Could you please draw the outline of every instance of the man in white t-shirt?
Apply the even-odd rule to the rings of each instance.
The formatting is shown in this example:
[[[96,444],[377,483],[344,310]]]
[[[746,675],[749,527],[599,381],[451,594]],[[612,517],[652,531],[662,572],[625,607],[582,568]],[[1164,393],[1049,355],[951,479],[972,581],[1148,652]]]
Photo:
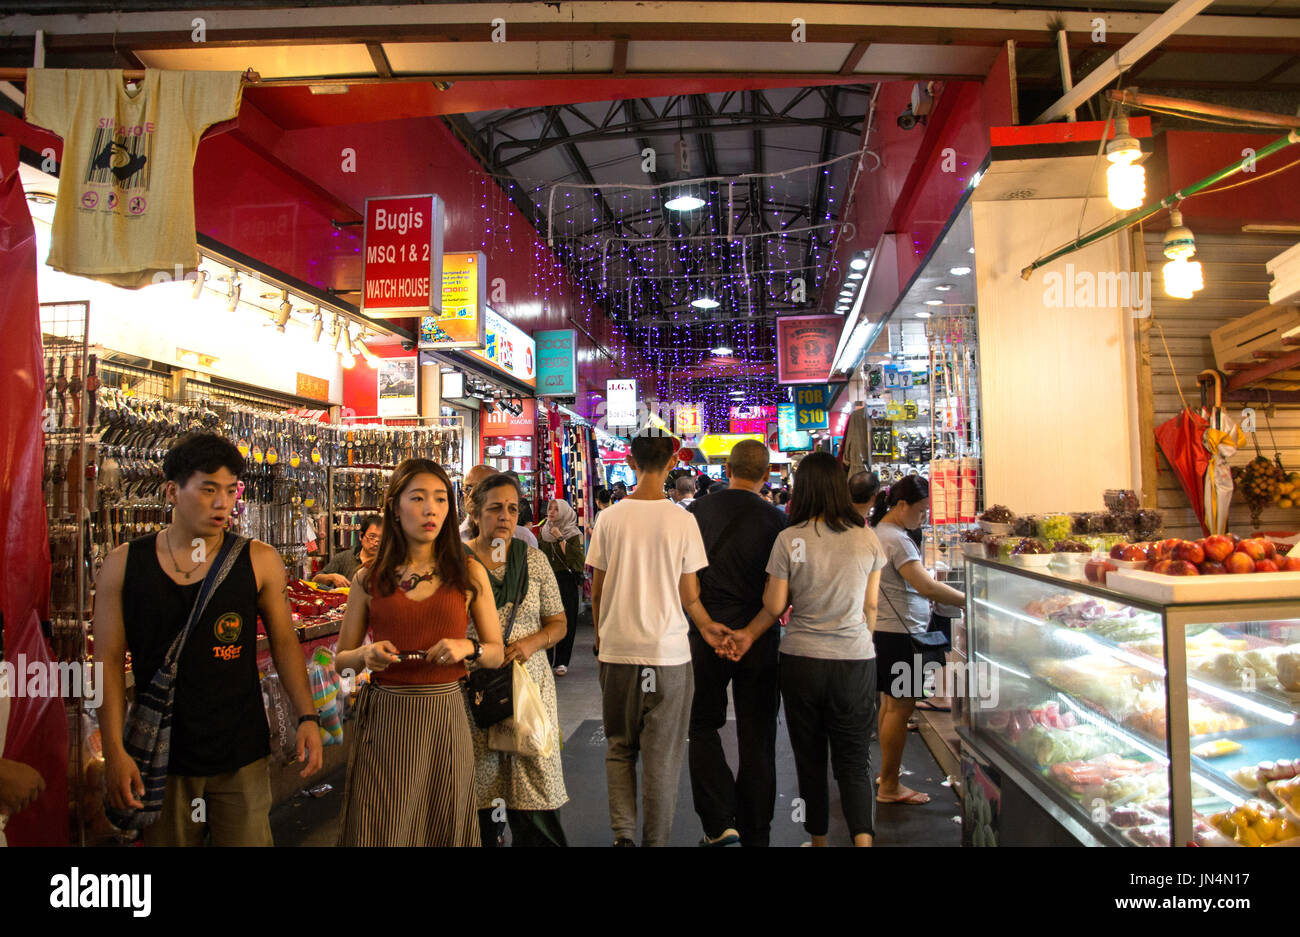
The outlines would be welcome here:
[[[606,767],[611,820],[616,846],[634,846],[637,820],[637,760],[640,753],[642,773],[642,846],[668,846],[686,745],[694,686],[686,612],[714,647],[730,633],[711,619],[700,602],[697,571],[708,564],[705,549],[695,518],[662,495],[674,452],[672,436],[649,427],[633,439],[626,462],[638,476],[635,492],[601,513],[586,558],[594,570],[592,600],[607,746]]]

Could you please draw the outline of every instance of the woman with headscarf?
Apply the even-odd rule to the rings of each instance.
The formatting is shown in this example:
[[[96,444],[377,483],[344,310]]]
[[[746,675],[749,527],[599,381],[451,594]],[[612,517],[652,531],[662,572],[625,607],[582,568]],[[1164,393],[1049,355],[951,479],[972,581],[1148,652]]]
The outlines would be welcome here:
[[[577,524],[577,516],[573,507],[565,500],[555,499],[548,504],[546,523],[539,528],[539,548],[546,556],[556,577],[567,620],[567,630],[565,636],[548,654],[555,676],[565,676],[570,659],[576,631],[579,601],[584,576],[585,558],[582,535]]]

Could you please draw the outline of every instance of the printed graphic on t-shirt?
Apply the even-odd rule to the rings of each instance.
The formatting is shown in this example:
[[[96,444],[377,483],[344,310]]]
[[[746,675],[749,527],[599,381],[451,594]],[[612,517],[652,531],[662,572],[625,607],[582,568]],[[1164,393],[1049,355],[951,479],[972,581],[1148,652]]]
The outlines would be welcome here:
[[[84,182],[87,187],[80,197],[81,208],[89,210],[115,211],[121,203],[126,205],[127,216],[138,217],[144,213],[148,204],[147,194],[152,178],[152,161],[156,127],[153,121],[130,127],[118,127],[112,117],[100,118],[94,131],[91,151],[94,155],[87,169]]]
[[[224,614],[217,619],[213,627],[214,636],[220,644],[213,647],[213,657],[224,660],[239,659],[243,647],[237,644],[242,633],[242,618],[238,613],[230,612]]]

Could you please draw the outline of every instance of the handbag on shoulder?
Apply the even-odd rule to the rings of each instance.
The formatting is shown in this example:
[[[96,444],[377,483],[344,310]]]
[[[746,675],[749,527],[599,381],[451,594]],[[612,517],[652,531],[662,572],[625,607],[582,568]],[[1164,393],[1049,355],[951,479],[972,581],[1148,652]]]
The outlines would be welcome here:
[[[502,667],[495,669],[481,668],[473,670],[462,680],[471,713],[477,726],[486,729],[514,715],[514,689],[512,668]],[[522,580],[517,594],[514,599],[510,615],[503,634],[503,645],[508,644],[516,616],[527,595],[529,580],[525,556]]]

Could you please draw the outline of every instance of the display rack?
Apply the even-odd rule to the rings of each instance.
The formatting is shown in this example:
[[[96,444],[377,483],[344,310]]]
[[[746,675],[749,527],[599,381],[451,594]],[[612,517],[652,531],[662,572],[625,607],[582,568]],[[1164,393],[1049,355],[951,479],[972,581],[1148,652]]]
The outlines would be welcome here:
[[[87,624],[91,611],[91,574],[86,526],[88,515],[85,495],[95,487],[94,462],[87,458],[88,425],[94,421],[93,404],[87,408],[88,389],[92,403],[98,375],[92,370],[88,343],[89,301],[39,305],[45,374],[45,405],[41,416],[44,435],[44,489],[51,562],[49,639],[57,661],[81,665],[90,659]],[[83,753],[85,694],[64,698],[69,741],[68,788],[70,803],[81,805],[84,786]],[[86,819],[79,808],[70,813],[70,835],[80,846],[86,843]]]

